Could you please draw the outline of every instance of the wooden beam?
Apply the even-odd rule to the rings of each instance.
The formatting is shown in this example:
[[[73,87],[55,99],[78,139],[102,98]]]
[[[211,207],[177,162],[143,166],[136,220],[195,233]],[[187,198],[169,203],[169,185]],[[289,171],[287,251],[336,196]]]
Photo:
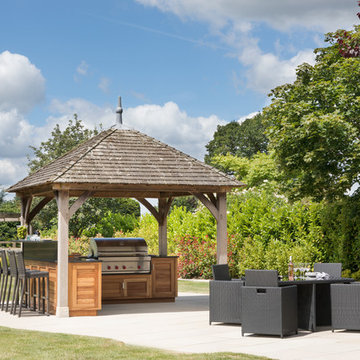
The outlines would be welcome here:
[[[193,193],[193,195],[197,197],[212,214],[215,218],[217,221],[218,219],[218,210],[217,208],[204,194],[200,193]]]
[[[27,222],[30,223],[33,219],[47,203],[49,203],[54,197],[55,196],[50,197],[50,196],[43,198],[31,211],[28,216]]]
[[[209,198],[209,199],[214,205],[215,206],[217,207],[217,199],[213,193],[207,193],[207,195]]]
[[[136,198],[137,202],[138,201],[145,206],[156,219],[158,222],[159,224],[161,221],[160,215],[159,213],[145,198]]]
[[[83,204],[88,198],[92,196],[93,193],[90,191],[85,191],[73,204],[70,208],[69,211],[69,221],[74,214]]]

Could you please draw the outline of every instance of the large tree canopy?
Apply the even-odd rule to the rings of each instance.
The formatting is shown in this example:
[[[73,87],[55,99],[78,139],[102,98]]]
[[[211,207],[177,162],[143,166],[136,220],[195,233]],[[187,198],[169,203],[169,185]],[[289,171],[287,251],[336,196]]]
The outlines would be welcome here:
[[[271,91],[272,103],[264,111],[268,127],[267,135],[270,141],[270,148],[274,151],[275,159],[285,179],[285,186],[290,195],[295,198],[310,196],[317,200],[325,198],[330,199],[343,196],[359,179],[360,147],[360,58],[344,58],[339,52],[339,45],[337,41],[336,33],[328,33],[325,40],[331,43],[329,47],[316,49],[316,63],[313,67],[306,63],[298,67],[296,81],[292,84],[287,84],[278,87]],[[358,36],[359,28],[356,26],[352,36]]]
[[[259,152],[265,152],[266,154],[268,141],[265,135],[265,129],[262,120],[262,115],[258,113],[255,117],[247,119],[241,123],[234,121],[222,126],[220,124],[214,134],[214,138],[206,145],[207,153],[205,156],[205,162],[210,164],[213,157],[217,155],[227,155],[227,154],[249,158]]]

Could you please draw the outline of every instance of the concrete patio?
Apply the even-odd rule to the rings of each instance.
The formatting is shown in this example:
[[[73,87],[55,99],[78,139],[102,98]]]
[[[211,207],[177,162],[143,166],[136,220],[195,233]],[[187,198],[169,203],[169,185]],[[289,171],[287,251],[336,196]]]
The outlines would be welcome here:
[[[340,331],[332,333],[330,329],[324,329],[315,333],[305,332],[300,331],[298,335],[282,339],[278,337],[249,335],[241,337],[241,327],[219,324],[208,325],[208,295],[180,293],[175,303],[105,305],[97,317],[84,317],[58,318],[54,316],[48,317],[25,311],[21,319],[4,312],[0,312],[0,325],[13,328],[103,337],[115,339],[129,344],[154,347],[172,351],[193,353],[212,352],[229,352],[244,353],[265,356],[275,359],[327,359],[360,359],[360,332]]]

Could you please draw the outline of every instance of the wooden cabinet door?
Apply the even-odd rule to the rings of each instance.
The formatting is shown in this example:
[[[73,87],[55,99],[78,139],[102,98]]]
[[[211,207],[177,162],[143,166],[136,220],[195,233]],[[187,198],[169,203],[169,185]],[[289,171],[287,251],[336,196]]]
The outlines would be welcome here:
[[[149,298],[151,295],[151,278],[148,276],[144,277],[132,277],[126,278],[126,276],[123,280],[123,285],[124,297],[129,299],[142,298]]]
[[[157,298],[173,298],[177,296],[177,258],[152,258],[152,297]]]
[[[104,300],[115,299],[124,298],[122,277],[117,275],[103,275],[102,278],[102,299]]]
[[[69,308],[72,310],[97,309],[101,308],[101,283],[99,280],[101,275],[101,269],[99,263],[80,264],[74,263],[70,263],[69,270]]]

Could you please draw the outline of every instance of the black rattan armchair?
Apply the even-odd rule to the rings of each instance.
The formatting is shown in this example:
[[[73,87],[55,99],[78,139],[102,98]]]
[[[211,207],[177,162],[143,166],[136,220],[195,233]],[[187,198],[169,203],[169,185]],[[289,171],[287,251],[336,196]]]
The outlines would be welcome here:
[[[249,333],[284,336],[297,333],[297,286],[278,287],[278,272],[275,270],[245,270],[245,286],[242,287],[242,335]]]
[[[209,308],[209,323],[218,322],[240,324],[242,319],[241,302],[241,292],[244,282],[237,279],[231,279],[228,266],[227,264],[212,265],[213,277],[215,279],[210,281]]]
[[[332,326],[332,330],[337,329],[360,330],[360,283],[353,283],[349,284],[331,284],[330,288],[331,300],[331,310]]]
[[[314,272],[323,272],[329,274],[330,277],[333,278],[341,278],[342,266],[342,264],[340,263],[315,263],[314,266]]]

